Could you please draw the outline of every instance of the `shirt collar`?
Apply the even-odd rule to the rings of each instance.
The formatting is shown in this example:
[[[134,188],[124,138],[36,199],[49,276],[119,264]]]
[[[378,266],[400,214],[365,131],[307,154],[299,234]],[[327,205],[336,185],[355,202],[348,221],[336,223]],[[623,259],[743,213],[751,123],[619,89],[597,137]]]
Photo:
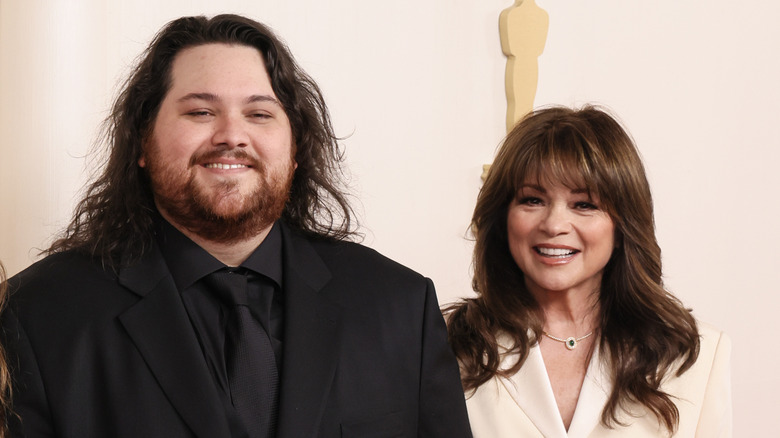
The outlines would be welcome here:
[[[275,282],[277,286],[281,287],[283,274],[282,251],[282,234],[278,221],[273,224],[268,234],[260,245],[253,252],[240,266],[267,277]]]
[[[226,266],[178,230],[164,218],[160,218],[155,236],[160,249],[179,292],[184,290],[205,276]],[[273,226],[264,240],[240,266],[244,268],[269,278],[281,288],[282,282],[282,235],[278,221]]]

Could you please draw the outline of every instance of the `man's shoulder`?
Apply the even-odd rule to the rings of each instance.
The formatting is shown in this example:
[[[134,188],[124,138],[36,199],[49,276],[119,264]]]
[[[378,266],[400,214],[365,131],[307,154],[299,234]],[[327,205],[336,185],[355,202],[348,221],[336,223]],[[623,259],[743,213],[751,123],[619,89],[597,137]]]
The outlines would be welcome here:
[[[376,250],[356,242],[341,240],[309,239],[309,242],[328,267],[336,271],[347,270],[357,272],[387,273],[387,275],[406,276],[412,278],[423,279],[422,275],[394,260],[382,254]]]
[[[88,255],[75,251],[65,251],[49,255],[31,265],[8,280],[9,293],[12,301],[22,298],[29,298],[33,295],[52,293],[75,288],[79,285],[93,282],[102,283],[115,283],[116,275],[110,267],[102,265],[100,261],[93,258]]]
[[[68,251],[59,252],[48,255],[32,264],[13,277],[32,278],[50,277],[53,275],[63,274],[68,275],[77,272],[80,274],[87,272],[106,272],[112,270],[101,264],[100,260],[92,257],[85,253],[74,250],[66,250]]]

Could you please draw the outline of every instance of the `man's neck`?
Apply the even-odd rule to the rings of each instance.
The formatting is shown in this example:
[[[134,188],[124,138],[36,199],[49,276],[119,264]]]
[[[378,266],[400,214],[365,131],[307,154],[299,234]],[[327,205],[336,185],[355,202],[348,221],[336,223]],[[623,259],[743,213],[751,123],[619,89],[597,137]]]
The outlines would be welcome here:
[[[202,248],[212,256],[229,267],[234,267],[238,266],[246,260],[265,239],[273,226],[273,222],[255,235],[246,239],[229,243],[217,242],[206,239],[177,224],[161,211],[162,216],[175,228]]]

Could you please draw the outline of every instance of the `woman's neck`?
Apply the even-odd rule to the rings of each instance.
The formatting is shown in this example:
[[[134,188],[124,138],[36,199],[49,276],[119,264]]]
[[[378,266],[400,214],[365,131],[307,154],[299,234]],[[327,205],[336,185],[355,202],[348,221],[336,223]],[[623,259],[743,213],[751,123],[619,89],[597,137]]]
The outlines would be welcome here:
[[[534,294],[543,312],[545,320],[544,331],[554,336],[565,337],[573,336],[577,337],[585,335],[591,332],[597,327],[599,315],[598,290],[592,293],[574,292],[545,292]]]

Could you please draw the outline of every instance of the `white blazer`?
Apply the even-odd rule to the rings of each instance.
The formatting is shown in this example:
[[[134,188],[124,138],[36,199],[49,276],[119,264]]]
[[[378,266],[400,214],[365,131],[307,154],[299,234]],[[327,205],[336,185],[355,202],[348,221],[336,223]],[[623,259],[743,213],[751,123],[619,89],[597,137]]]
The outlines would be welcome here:
[[[620,412],[618,417],[626,426],[614,425],[612,430],[600,423],[602,411],[612,386],[608,371],[600,364],[598,348],[594,353],[585,377],[571,424],[567,433],[560,415],[538,345],[533,347],[519,372],[509,378],[495,377],[479,387],[467,401],[470,421],[475,438],[531,437],[542,438],[585,438],[618,437],[655,438],[669,435],[652,413],[639,406],[632,410],[633,416],[627,412]],[[675,437],[731,437],[732,424],[730,374],[730,340],[724,333],[704,323],[699,323],[701,346],[698,358],[694,365],[680,377],[668,377],[661,388],[672,396],[680,415],[679,427]],[[502,358],[502,365],[508,367],[516,361],[516,354]]]

